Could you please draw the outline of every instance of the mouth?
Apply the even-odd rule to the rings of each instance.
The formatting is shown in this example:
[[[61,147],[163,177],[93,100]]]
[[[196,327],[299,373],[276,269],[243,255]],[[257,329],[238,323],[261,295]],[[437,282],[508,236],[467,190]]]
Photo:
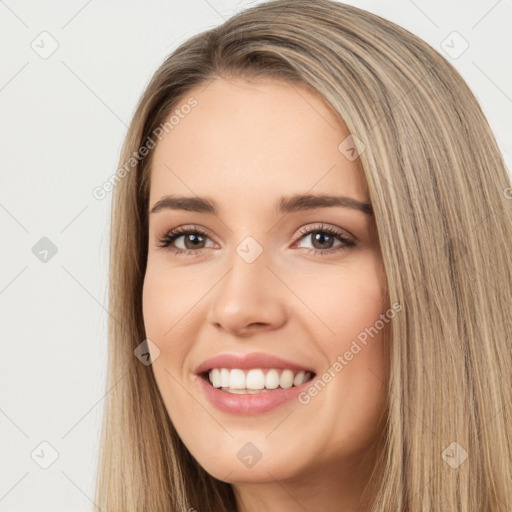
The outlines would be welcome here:
[[[224,392],[235,394],[255,394],[266,393],[271,391],[287,389],[300,386],[313,380],[316,375],[312,370],[298,370],[271,368],[257,368],[249,369],[227,368],[212,368],[198,374],[200,378],[207,382],[210,386]]]

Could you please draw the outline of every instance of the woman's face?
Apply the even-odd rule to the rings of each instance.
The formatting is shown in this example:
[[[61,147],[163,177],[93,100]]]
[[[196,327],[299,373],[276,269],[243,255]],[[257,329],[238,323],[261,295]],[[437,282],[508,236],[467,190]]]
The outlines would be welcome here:
[[[149,234],[149,247],[143,294],[144,322],[153,360],[152,368],[170,418],[185,445],[207,472],[221,480],[237,483],[292,479],[304,476],[341,474],[344,467],[351,468],[382,429],[378,422],[386,408],[387,352],[382,326],[386,311],[385,278],[372,216],[363,210],[334,202],[292,199],[296,196],[343,196],[362,203],[369,201],[357,154],[349,150],[348,131],[321,99],[301,86],[269,80],[254,82],[218,79],[193,91],[179,105],[169,133],[165,133],[153,153],[149,208]],[[314,379],[301,384],[302,371],[314,372]],[[206,371],[217,367],[212,385]],[[243,358],[254,353],[263,354],[261,359]],[[183,229],[171,241],[169,231]],[[208,362],[221,355],[227,359]]]

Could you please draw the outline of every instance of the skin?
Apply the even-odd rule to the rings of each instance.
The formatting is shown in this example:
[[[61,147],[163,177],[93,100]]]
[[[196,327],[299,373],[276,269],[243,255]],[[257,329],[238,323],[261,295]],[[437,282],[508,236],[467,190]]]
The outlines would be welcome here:
[[[382,432],[381,416],[385,413],[389,351],[383,330],[368,339],[367,345],[306,405],[293,400],[261,415],[235,415],[217,410],[200,390],[194,369],[206,359],[223,352],[266,352],[315,369],[318,378],[342,356],[361,332],[373,325],[387,309],[384,271],[373,217],[358,210],[336,206],[277,215],[275,205],[281,197],[299,193],[340,194],[369,203],[359,159],[351,161],[337,148],[350,132],[322,99],[304,87],[273,80],[219,79],[194,90],[180,104],[192,95],[199,102],[153,149],[149,209],[166,194],[207,197],[218,204],[219,215],[166,209],[150,215],[148,257],[143,292],[143,312],[147,336],[161,352],[152,351],[154,374],[173,425],[192,455],[213,477],[233,484],[239,512],[356,511],[376,454],[373,444]],[[312,248],[328,250],[343,245],[339,239],[315,245],[315,234],[301,235],[299,229],[313,227],[321,222],[349,236],[357,245],[329,254],[313,254]],[[172,243],[176,249],[190,248],[191,255],[177,255],[157,245],[172,228],[199,226],[207,235],[203,242],[195,245],[183,235]],[[248,235],[255,238],[264,251],[251,265],[236,254],[236,248]],[[263,454],[251,468],[241,463],[236,453],[249,441]]]

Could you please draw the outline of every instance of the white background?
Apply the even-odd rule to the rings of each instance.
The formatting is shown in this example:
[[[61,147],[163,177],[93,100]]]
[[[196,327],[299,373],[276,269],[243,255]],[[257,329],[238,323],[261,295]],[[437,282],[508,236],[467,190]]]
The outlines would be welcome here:
[[[153,1],[0,1],[0,224],[1,228],[0,295],[0,512],[79,511],[92,510],[99,430],[105,391],[107,304],[107,276],[110,194],[103,200],[94,199],[91,191],[116,172],[121,144],[139,96],[158,65],[181,42],[200,31],[216,26],[239,10],[257,2],[236,2],[227,0]],[[512,87],[509,58],[512,47],[512,0],[431,1],[423,0],[353,0],[346,2],[388,18],[420,36],[453,62],[475,93],[487,115],[508,164],[511,169]],[[455,30],[469,43],[469,48],[456,60],[447,56],[440,43]],[[45,236],[57,247],[57,253],[44,263],[33,254],[32,247]],[[45,60],[31,46],[50,48],[52,38],[59,44],[57,50]],[[52,449],[40,442],[47,441],[59,455],[47,470],[37,465],[51,462]]]

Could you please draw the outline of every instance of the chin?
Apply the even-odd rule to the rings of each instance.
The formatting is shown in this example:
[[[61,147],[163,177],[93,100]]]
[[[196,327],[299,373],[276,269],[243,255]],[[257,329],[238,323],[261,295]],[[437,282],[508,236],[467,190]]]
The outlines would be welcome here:
[[[285,453],[280,453],[271,445],[262,448],[263,440],[260,444],[254,435],[254,444],[247,440],[240,441],[232,440],[233,447],[226,445],[220,446],[215,454],[209,453],[205,458],[194,454],[195,458],[205,471],[218,480],[230,483],[261,483],[292,478],[303,472],[311,471],[312,461],[303,463],[297,459],[297,451],[301,449],[295,445],[287,445]]]
[[[296,475],[296,471],[285,464],[280,464],[278,460],[271,463],[261,460],[251,467],[246,467],[241,463],[226,460],[224,464],[214,463],[210,465],[202,466],[210,475],[217,479],[231,484],[246,483],[262,483],[273,482],[276,480],[285,480]]]

